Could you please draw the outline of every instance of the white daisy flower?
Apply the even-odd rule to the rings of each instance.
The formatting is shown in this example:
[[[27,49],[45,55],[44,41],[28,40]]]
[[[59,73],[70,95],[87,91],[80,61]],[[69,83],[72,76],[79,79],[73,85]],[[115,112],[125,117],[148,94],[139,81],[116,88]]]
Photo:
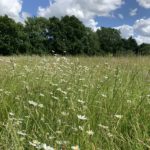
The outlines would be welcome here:
[[[37,103],[33,101],[28,101],[29,104],[35,107],[38,106],[38,103]]]
[[[89,136],[93,136],[94,134],[95,133],[91,130],[90,130],[86,132]]]
[[[77,115],[78,119],[81,120],[87,120],[87,117],[84,115]]]
[[[71,149],[74,150],[80,150],[79,146],[77,144],[76,146],[72,146]]]
[[[123,116],[124,115],[115,115],[116,118],[121,119]]]

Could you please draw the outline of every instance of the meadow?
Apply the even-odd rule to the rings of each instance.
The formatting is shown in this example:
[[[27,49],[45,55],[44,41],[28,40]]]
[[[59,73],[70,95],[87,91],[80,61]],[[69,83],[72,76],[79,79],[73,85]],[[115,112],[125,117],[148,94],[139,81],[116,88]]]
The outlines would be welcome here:
[[[56,57],[20,56],[12,57],[0,57],[0,150],[34,150],[38,149],[45,150],[131,150],[146,150],[150,149],[150,57],[63,57],[54,56]]]

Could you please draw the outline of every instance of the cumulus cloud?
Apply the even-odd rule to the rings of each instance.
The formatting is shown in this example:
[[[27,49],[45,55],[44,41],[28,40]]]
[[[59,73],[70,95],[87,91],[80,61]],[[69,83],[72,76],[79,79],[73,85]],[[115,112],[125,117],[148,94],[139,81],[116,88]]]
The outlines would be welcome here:
[[[137,0],[137,1],[139,4],[141,6],[148,9],[149,7],[150,9],[150,0]]]
[[[134,31],[132,26],[127,25],[123,25],[115,28],[119,30],[120,30],[122,37],[127,39],[128,38],[131,36],[134,36]]]
[[[123,38],[130,38],[128,37],[132,36],[137,40],[138,44],[145,43],[150,43],[150,18],[146,18],[148,19],[144,19],[136,20],[133,26],[125,25],[120,26],[118,27],[114,27],[119,30],[120,30],[121,34]]]
[[[26,12],[23,12],[20,14],[19,21],[20,22],[24,24],[26,19],[29,17],[31,17],[31,14],[30,14]]]
[[[141,19],[136,21],[133,27],[134,27],[134,29],[136,33],[136,34],[144,36],[148,36],[150,39],[150,18],[146,19]]]
[[[129,16],[136,16],[137,14],[138,9],[136,7],[135,9],[131,9],[129,14],[131,15]]]
[[[5,15],[6,14],[10,17],[16,20],[18,20],[20,16],[19,14],[20,14],[22,7],[22,1],[20,0],[0,0],[0,15]]]
[[[23,22],[25,18],[26,20],[27,16],[31,16],[27,13],[25,12],[22,12],[22,7],[23,1],[21,0],[0,0],[0,14],[1,16],[6,15],[7,15],[11,18],[18,22]]]
[[[137,43],[140,44],[145,43],[149,43],[150,45],[150,38],[144,36],[138,35],[136,38]]]
[[[91,20],[85,20],[85,22],[84,22],[87,26],[91,28],[95,31],[98,29],[100,29],[100,27],[97,27],[98,23],[98,22],[93,19],[89,19]]]
[[[46,17],[50,17],[54,16],[59,17],[66,15],[74,15],[80,19],[82,21],[88,26],[93,26],[93,28],[96,28],[97,22],[94,21],[94,17],[97,16],[110,16],[113,11],[117,9],[123,4],[123,0],[85,0],[55,0],[54,3],[51,3],[51,1],[49,6],[45,8],[41,7],[38,8],[38,13],[37,11],[38,16]]]

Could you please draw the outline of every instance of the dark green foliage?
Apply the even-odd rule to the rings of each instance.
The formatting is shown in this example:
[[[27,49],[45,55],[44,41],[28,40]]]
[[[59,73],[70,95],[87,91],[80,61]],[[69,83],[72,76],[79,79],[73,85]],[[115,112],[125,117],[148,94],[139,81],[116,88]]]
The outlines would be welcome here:
[[[94,32],[89,28],[87,28],[86,31],[86,33],[84,37],[85,38],[84,41],[85,49],[84,53],[90,56],[91,55],[102,55],[103,54],[103,50],[102,52],[99,42],[98,36],[96,32]]]
[[[142,55],[150,55],[150,44],[146,44],[144,43],[140,45],[139,49],[139,53]]]
[[[116,55],[119,50],[120,52],[120,50],[122,46],[122,40],[120,34],[120,32],[118,30],[110,28],[106,28],[102,27],[99,31],[98,29],[97,32],[99,40],[100,46],[106,55],[107,54],[111,54]]]
[[[54,52],[58,54],[64,54],[64,50],[65,52],[67,48],[65,42],[65,35],[63,35],[63,26],[61,22],[58,18],[54,17],[50,18],[49,17],[48,24],[48,28],[47,26],[48,31],[47,36],[48,34],[48,47],[50,51],[50,53],[52,53],[53,55]]]
[[[28,42],[28,46],[29,48],[28,52],[32,54],[32,53],[35,54],[39,54],[48,53],[47,43],[48,45],[47,36],[47,27],[48,23],[47,19],[40,17],[39,18],[35,17],[33,18],[28,18],[26,22],[25,21],[25,25],[24,29],[26,34],[27,32],[27,34],[26,38],[27,37],[26,41]]]
[[[0,15],[0,54],[5,55],[10,55],[14,53],[18,53],[20,45],[20,42],[18,30],[20,26],[20,24],[15,23],[15,21],[11,19],[6,16],[2,17]]]
[[[150,54],[149,48],[150,46],[147,44],[143,44],[138,47],[136,40],[131,37],[128,39],[122,39],[119,31],[115,29],[109,28],[105,28],[103,27],[95,32],[91,29],[84,26],[82,22],[74,16],[65,16],[60,19],[53,17],[48,19],[40,17],[33,17],[26,20],[24,24],[18,23],[11,19],[7,16],[0,16],[0,55],[24,54],[36,54],[40,55],[45,54],[49,54],[72,55],[86,55],[90,56],[95,55],[106,55],[110,54],[115,56],[117,55],[134,54],[138,55],[139,54],[143,55]]]
[[[61,19],[62,29],[62,33],[64,37],[63,39],[67,48],[67,53],[68,53],[73,55],[80,54],[84,53],[86,45],[85,44],[87,43],[84,43],[86,34],[86,29],[84,25],[75,17],[74,16],[68,17],[70,16],[66,16]]]
[[[131,37],[129,37],[129,39],[127,41],[127,48],[128,50],[132,50],[135,54],[138,54],[138,46],[136,40]]]

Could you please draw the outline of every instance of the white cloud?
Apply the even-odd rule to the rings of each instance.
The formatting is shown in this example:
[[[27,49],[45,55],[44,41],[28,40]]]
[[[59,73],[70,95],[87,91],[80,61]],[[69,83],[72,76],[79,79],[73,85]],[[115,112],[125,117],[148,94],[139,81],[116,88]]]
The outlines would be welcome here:
[[[20,17],[20,15],[19,15],[21,11],[22,7],[22,0],[0,0],[0,15],[5,15],[6,14],[10,17],[18,21]]]
[[[134,29],[136,33],[136,34],[144,36],[148,36],[150,39],[150,18],[146,19],[141,19],[136,21],[133,27],[134,27]]]
[[[54,3],[50,3],[50,5],[49,6],[45,8],[39,7],[37,12],[38,16],[46,17],[50,17],[54,16],[59,17],[66,15],[74,15],[80,19],[82,21],[88,26],[93,26],[93,28],[96,28],[97,23],[94,21],[94,17],[97,16],[110,16],[113,11],[117,9],[123,4],[123,0],[55,0]]]
[[[139,5],[145,8],[150,8],[150,0],[138,0],[136,1],[140,4]]]
[[[129,14],[131,15],[129,16],[136,16],[137,14],[138,9],[136,7],[135,9],[131,9]]]
[[[138,35],[136,38],[136,41],[139,43],[137,44],[148,43],[150,44],[150,38],[143,36]]]
[[[127,25],[123,25],[115,28],[119,30],[120,30],[121,34],[123,38],[129,38],[129,37],[134,35],[134,31],[132,26]]]
[[[27,16],[31,16],[27,13],[26,12],[22,12],[22,7],[23,1],[21,0],[0,0],[0,14],[1,16],[6,15],[7,15],[11,18],[18,22],[23,22],[24,20],[24,18],[25,20]]]
[[[96,25],[98,25],[98,21],[97,23],[94,19],[89,19],[91,20],[85,20],[85,22],[83,23],[87,24],[85,25],[91,28],[95,31],[98,29],[99,29],[101,28]]]
[[[148,19],[144,19],[136,20],[133,26],[126,25],[118,26],[120,27],[115,27],[115,28],[120,30],[121,33],[123,38],[130,38],[128,37],[132,36],[137,40],[138,44],[145,43],[150,43],[150,18],[146,18]]]
[[[26,19],[29,17],[31,17],[31,15],[30,14],[26,12],[22,12],[20,15],[19,20],[18,21],[24,24]]]

